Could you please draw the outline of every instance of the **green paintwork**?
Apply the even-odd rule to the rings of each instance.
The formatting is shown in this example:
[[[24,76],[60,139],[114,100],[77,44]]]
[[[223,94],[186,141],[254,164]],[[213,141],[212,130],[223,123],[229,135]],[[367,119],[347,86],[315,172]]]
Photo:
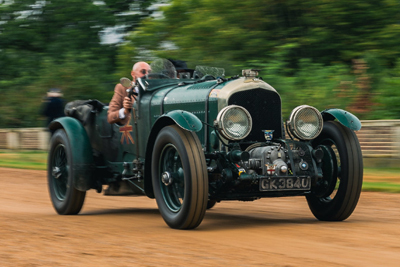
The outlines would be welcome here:
[[[49,129],[53,130],[58,129],[64,129],[68,137],[70,144],[72,153],[73,163],[71,166],[74,172],[73,183],[76,189],[82,191],[89,190],[92,186],[93,177],[92,176],[94,168],[94,162],[92,154],[92,148],[87,134],[84,128],[81,123],[77,120],[71,117],[63,117],[55,120],[49,125]]]
[[[232,81],[227,81],[223,83],[217,84],[216,81],[209,81],[197,84],[192,80],[185,84],[178,80],[159,81],[157,80],[148,80],[148,88],[146,92],[142,92],[138,100],[139,104],[135,102],[134,106],[139,115],[138,120],[139,137],[140,149],[140,156],[145,159],[144,177],[144,186],[146,195],[154,198],[151,180],[151,158],[153,149],[153,145],[158,133],[164,127],[176,123],[187,130],[196,132],[202,145],[205,146],[204,142],[206,133],[205,132],[206,127],[201,126],[205,118],[205,103],[211,89],[215,87],[215,89],[220,89]],[[209,123],[212,123],[218,113],[218,98],[210,98],[209,103]],[[214,128],[208,127],[208,135]],[[176,111],[185,111],[181,113]],[[211,150],[213,152],[216,148]]]
[[[124,170],[124,164],[130,163],[129,171],[133,169],[133,161],[138,160],[144,164],[143,173],[143,179],[134,182],[144,190],[146,195],[154,198],[151,177],[151,160],[154,142],[162,128],[172,124],[176,124],[187,131],[196,132],[203,149],[208,153],[213,153],[220,150],[220,141],[215,130],[212,126],[220,110],[228,104],[229,97],[238,92],[256,89],[262,89],[277,92],[266,83],[258,79],[247,79],[243,77],[220,82],[215,80],[208,81],[184,80],[173,79],[169,80],[162,80],[152,79],[146,80],[146,90],[140,89],[140,93],[132,108],[131,119],[127,125],[108,124],[107,117],[108,106],[98,110],[93,110],[83,123],[71,117],[60,118],[51,124],[50,129],[65,128],[73,149],[74,167],[77,174],[74,178],[74,185],[79,190],[87,190],[95,186],[95,182],[102,184],[108,184],[118,178]],[[323,111],[328,120],[337,118],[345,125],[351,125],[345,121],[337,114],[338,110]],[[233,156],[235,162],[240,155],[235,152]],[[96,152],[95,156],[91,155],[94,150]],[[94,168],[94,157],[97,161]]]
[[[196,116],[189,112],[182,110],[176,110],[166,113],[164,116],[170,117],[174,122],[182,128],[189,131],[198,132],[202,129],[202,122]]]
[[[210,135],[210,145],[212,149],[217,149],[219,145],[219,140],[216,132],[214,131],[216,130],[211,130]]]
[[[215,81],[207,81],[199,83],[190,83],[182,84],[178,83],[166,86],[155,91],[151,89],[154,85],[158,86],[155,80],[149,80],[149,91],[153,92],[151,96],[151,101],[149,98],[150,94],[143,94],[141,97],[141,115],[150,119],[149,123],[146,123],[146,127],[154,127],[155,123],[160,117],[172,111],[179,110],[183,110],[189,112],[197,117],[201,121],[205,121],[206,114],[205,109],[205,104],[211,89],[213,88],[220,89],[232,81],[227,81],[219,84]],[[209,122],[211,125],[218,112],[218,98],[210,98],[208,107],[209,117]],[[199,131],[196,132],[202,145],[204,145],[206,127],[202,127]],[[143,133],[143,138],[148,138],[149,133]],[[144,128],[139,125],[140,132]],[[211,128],[208,126],[208,135]],[[146,107],[150,104],[149,108]],[[150,114],[147,113],[150,110]]]
[[[349,112],[341,109],[328,109],[321,112],[322,116],[323,116],[324,120],[332,120],[337,119],[340,123],[349,128],[352,130],[357,131],[361,129],[361,123],[359,119],[356,116]]]

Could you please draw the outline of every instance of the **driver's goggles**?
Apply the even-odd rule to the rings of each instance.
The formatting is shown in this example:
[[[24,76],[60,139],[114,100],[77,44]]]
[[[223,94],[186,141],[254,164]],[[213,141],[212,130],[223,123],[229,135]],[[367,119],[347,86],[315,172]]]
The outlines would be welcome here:
[[[151,70],[142,69],[141,71],[140,69],[140,73],[142,73],[144,75],[151,73]]]

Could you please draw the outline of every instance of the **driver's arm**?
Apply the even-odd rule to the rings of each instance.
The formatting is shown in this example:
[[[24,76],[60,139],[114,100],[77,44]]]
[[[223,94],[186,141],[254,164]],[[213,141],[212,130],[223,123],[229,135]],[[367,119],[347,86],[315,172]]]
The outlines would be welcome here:
[[[127,123],[129,121],[130,117],[130,112],[124,106],[124,102],[125,102],[125,106],[126,106],[132,107],[133,101],[131,100],[129,104],[129,102],[124,100],[126,96],[127,98],[126,88],[121,84],[117,84],[114,90],[114,94],[110,102],[107,116],[107,120],[110,124],[115,123],[117,123],[123,125]],[[124,114],[125,116],[124,117],[120,116],[120,115]]]

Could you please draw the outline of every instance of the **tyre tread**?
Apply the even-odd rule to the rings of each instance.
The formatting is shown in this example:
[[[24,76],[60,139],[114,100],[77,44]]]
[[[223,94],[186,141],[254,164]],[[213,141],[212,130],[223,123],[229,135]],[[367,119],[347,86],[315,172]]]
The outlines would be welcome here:
[[[347,219],[353,212],[358,202],[362,186],[363,170],[362,155],[360,146],[356,134],[350,129],[335,121],[325,122],[324,128],[328,134],[323,132],[321,135],[325,134],[330,138],[337,139],[336,148],[342,150],[341,158],[342,171],[347,168],[348,172],[345,179],[343,172],[338,193],[330,203],[324,203],[316,197],[312,195],[307,196],[307,201],[312,212],[317,219],[325,221],[341,221]],[[345,186],[344,190],[339,190]]]
[[[160,211],[165,221],[171,228],[182,229],[192,229],[197,227],[202,221],[205,214],[208,197],[208,180],[207,171],[204,154],[202,150],[201,144],[196,134],[185,130],[176,125],[170,125],[162,129],[156,139],[152,158],[153,188]],[[182,162],[186,162],[188,165],[188,175],[190,175],[191,194],[189,200],[185,192],[185,202],[182,207],[185,206],[184,210],[177,211],[181,215],[172,215],[166,206],[159,191],[159,178],[157,173],[158,167],[157,168],[159,154],[164,142],[169,139],[174,140],[172,136],[179,136],[179,139],[175,139],[175,141],[184,147],[183,153],[187,154],[187,158],[181,158]],[[158,139],[161,138],[159,143]]]

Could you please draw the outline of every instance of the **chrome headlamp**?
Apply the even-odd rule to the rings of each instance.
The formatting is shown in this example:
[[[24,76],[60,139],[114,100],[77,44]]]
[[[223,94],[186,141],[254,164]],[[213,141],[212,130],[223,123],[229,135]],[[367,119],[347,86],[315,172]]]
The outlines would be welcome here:
[[[252,119],[249,112],[244,108],[240,106],[235,105],[231,105],[222,109],[219,113],[217,117],[216,122],[220,134],[225,138],[232,141],[244,139],[250,132],[252,128]]]
[[[319,135],[322,130],[323,125],[323,121],[321,113],[315,108],[311,106],[306,105],[302,105],[297,107],[291,112],[288,123],[288,129],[293,136],[301,140],[310,140],[315,138]]]

